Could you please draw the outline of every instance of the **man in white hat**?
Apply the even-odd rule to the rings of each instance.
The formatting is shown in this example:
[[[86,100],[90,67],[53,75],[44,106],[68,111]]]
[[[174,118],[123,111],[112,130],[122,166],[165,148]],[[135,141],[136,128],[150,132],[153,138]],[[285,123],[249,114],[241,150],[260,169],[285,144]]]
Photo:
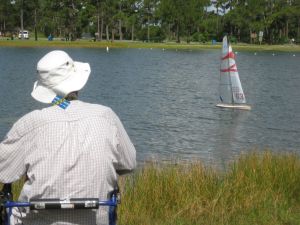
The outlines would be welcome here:
[[[105,200],[117,184],[118,175],[132,171],[136,166],[136,151],[117,115],[108,107],[100,105],[87,103],[77,100],[79,90],[83,88],[87,81],[91,71],[88,63],[74,62],[66,52],[56,50],[48,53],[37,64],[38,77],[31,94],[34,99],[43,103],[51,103],[52,106],[40,110],[36,110],[24,116],[16,122],[0,145],[0,183],[11,183],[25,176],[27,177],[19,198],[20,202],[38,198],[58,198],[62,199],[94,197]],[[18,210],[14,212],[16,224],[33,225],[59,225],[66,224],[95,225],[108,223],[108,209],[104,207],[96,211],[88,210],[79,210],[74,213],[62,210],[58,211],[45,210],[34,213],[25,214]]]

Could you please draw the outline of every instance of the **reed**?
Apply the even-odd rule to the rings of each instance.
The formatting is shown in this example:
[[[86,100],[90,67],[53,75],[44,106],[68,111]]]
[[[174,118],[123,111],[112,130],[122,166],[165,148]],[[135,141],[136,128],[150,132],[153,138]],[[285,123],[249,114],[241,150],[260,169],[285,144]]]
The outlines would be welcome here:
[[[122,202],[119,208],[120,224],[163,225],[173,224],[183,225],[236,224],[246,225],[251,224],[296,224],[300,224],[300,158],[295,154],[273,154],[268,151],[262,154],[254,153],[243,155],[231,164],[225,172],[218,171],[206,168],[199,162],[188,165],[160,165],[153,163],[146,166],[133,175],[122,180]]]

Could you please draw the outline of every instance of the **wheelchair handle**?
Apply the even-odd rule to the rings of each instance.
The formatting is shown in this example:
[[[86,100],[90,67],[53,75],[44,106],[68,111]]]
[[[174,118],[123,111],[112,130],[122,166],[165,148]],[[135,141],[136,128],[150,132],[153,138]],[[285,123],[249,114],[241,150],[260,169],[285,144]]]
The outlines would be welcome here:
[[[12,214],[12,207],[28,207],[32,210],[39,210],[58,209],[62,210],[73,209],[97,209],[101,206],[109,206],[109,225],[115,225],[117,220],[117,215],[116,210],[117,206],[120,202],[120,194],[117,188],[108,194],[109,200],[103,201],[96,198],[81,198],[59,199],[33,199],[29,202],[23,202],[13,201],[11,189],[11,184],[5,184],[0,194],[0,200],[1,200],[0,204],[1,214],[0,225],[9,225],[9,219]]]

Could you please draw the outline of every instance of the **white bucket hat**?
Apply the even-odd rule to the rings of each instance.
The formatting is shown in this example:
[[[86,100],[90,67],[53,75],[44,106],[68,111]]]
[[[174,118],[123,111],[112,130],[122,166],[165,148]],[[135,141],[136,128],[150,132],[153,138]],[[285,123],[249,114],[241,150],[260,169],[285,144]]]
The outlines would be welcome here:
[[[54,98],[58,95],[64,97],[68,94],[74,91],[78,91],[82,89],[86,83],[91,72],[90,65],[87,63],[77,62],[72,60],[72,59],[66,52],[58,50],[54,50],[45,55],[43,58],[41,58],[37,65],[38,79],[34,84],[33,90],[31,94],[34,99],[43,103],[51,103]]]

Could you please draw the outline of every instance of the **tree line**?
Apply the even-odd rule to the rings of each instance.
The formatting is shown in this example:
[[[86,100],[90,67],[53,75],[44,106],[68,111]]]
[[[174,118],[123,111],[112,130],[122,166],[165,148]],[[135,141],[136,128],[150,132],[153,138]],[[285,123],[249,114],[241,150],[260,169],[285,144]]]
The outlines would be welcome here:
[[[291,42],[300,42],[300,0],[0,0],[0,30],[2,34],[10,35],[24,29],[29,30],[36,40],[42,35],[46,37],[50,35],[67,40],[74,40],[78,38],[92,38],[99,41],[105,40],[109,41],[120,40],[138,40],[151,42],[174,41],[179,42],[183,41],[190,42],[205,42],[213,40],[220,40],[224,34],[230,35],[232,41],[251,43],[258,43],[279,44]]]

